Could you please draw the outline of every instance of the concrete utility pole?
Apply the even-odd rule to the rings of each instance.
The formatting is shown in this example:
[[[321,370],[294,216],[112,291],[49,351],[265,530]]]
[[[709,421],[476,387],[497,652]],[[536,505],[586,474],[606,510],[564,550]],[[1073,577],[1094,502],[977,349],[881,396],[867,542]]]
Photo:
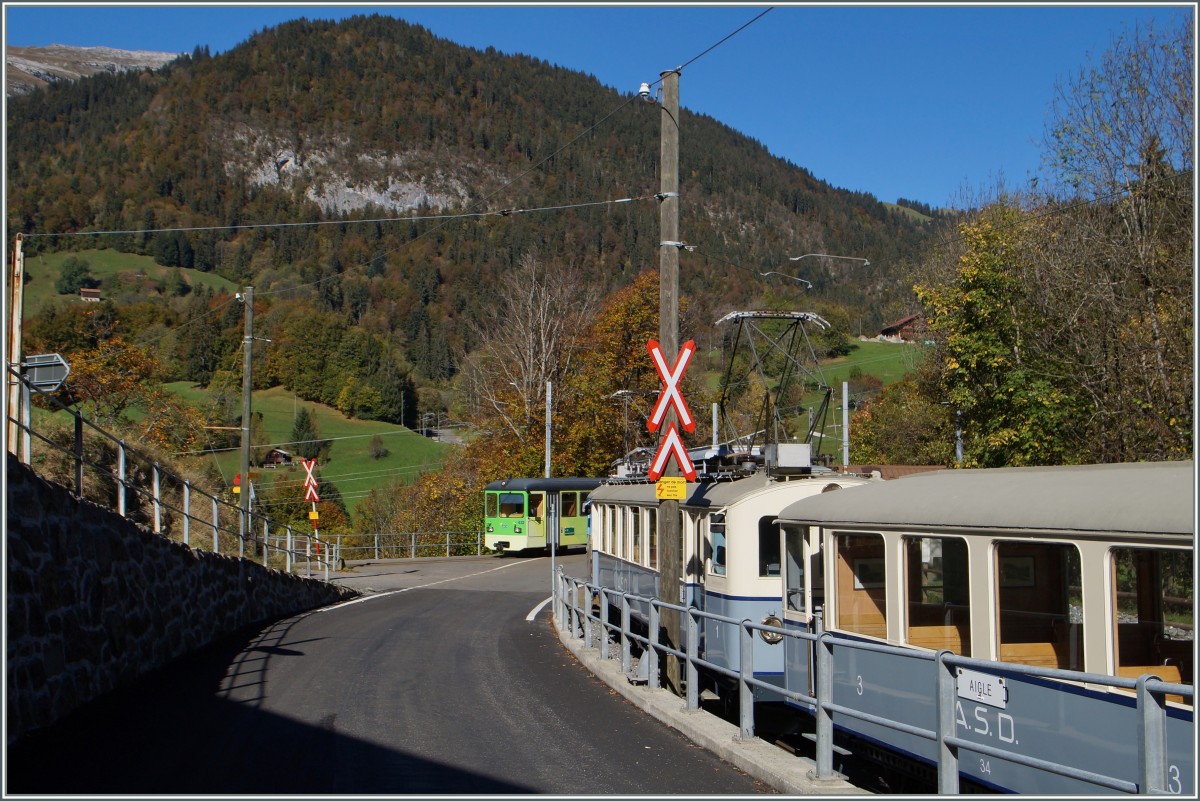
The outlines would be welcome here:
[[[250,493],[249,489],[251,394],[252,384],[253,309],[253,286],[244,288],[241,300],[245,307],[244,360],[242,397],[241,465],[242,485],[239,497],[241,510],[239,527],[241,540],[240,552],[244,555],[244,547],[247,534],[250,530],[249,521],[249,511]]]
[[[9,302],[7,357],[7,367],[21,372],[23,295],[23,234],[16,233],[12,269],[9,282],[10,297]],[[4,378],[8,389],[8,416],[10,421],[18,420],[21,394],[19,381],[7,373]],[[15,422],[8,422],[7,427],[7,446],[10,453],[17,454],[18,429]]]
[[[679,145],[679,84],[680,70],[662,72],[660,178],[660,344],[668,359],[674,359],[679,351],[678,313],[679,303],[679,178],[678,167]],[[661,500],[658,512],[660,575],[659,600],[679,605],[682,580],[682,543],[679,504],[678,500]],[[667,644],[675,650],[681,650],[681,619],[678,612],[663,608],[661,618]],[[666,659],[667,688],[678,695],[682,694],[679,661],[669,654]],[[672,407],[659,430],[661,439],[678,417]],[[663,475],[680,477],[680,466],[671,459]]]

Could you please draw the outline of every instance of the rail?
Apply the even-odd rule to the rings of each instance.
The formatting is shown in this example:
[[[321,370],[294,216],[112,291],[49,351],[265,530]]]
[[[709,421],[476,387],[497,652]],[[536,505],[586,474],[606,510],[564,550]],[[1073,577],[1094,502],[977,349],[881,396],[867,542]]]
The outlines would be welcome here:
[[[753,686],[812,707],[816,712],[816,779],[834,778],[833,760],[834,744],[832,716],[835,712],[937,743],[938,794],[959,793],[959,748],[1121,792],[1164,794],[1169,786],[1166,734],[1166,695],[1178,695],[1192,701],[1193,687],[1145,676],[1136,679],[983,660],[956,655],[949,651],[931,652],[836,637],[823,630],[819,609],[813,633],[728,617],[604,587],[565,575],[560,566],[552,592],[556,626],[570,637],[581,638],[590,649],[598,637],[601,659],[611,659],[609,634],[616,636],[622,673],[631,673],[633,643],[639,644],[648,663],[647,684],[655,690],[661,686],[659,665],[667,654],[685,661],[686,708],[699,710],[699,671],[704,669],[737,679],[739,686],[739,739],[755,737]],[[955,719],[956,667],[993,670],[1135,691],[1140,779],[1139,783],[959,738]],[[936,663],[935,686],[930,688],[937,700],[937,729],[926,729],[833,703],[833,652],[837,648],[873,651]],[[754,631],[808,641],[816,667],[813,697],[753,678]],[[704,660],[696,653],[702,619],[739,626],[739,667],[736,671]],[[674,610],[686,617],[686,651],[679,651],[660,641],[660,618],[662,609]],[[631,605],[647,609],[647,635],[633,631]],[[610,622],[607,612],[611,605],[620,610],[619,623]],[[592,613],[591,598],[599,597],[599,613]]]
[[[323,570],[325,582],[336,559],[337,544],[250,510],[244,515],[241,507],[194,485],[192,481],[162,466],[152,457],[111,434],[46,392],[38,389],[9,364],[9,381],[20,384],[19,420],[6,413],[9,432],[18,432],[8,449],[45,477],[68,485],[75,497],[95,502],[170,539],[177,539],[189,547],[216,552],[237,549],[239,557],[260,556],[263,564],[295,573],[302,567],[308,577]],[[34,392],[53,410],[71,416],[71,432],[35,431],[30,407]],[[200,547],[208,542],[211,534],[211,548]]]

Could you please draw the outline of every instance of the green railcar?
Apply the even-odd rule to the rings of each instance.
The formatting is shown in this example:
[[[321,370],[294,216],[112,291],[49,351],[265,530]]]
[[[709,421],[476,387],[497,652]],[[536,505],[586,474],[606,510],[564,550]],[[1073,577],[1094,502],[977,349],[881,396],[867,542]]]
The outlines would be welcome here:
[[[560,478],[513,478],[492,482],[485,487],[484,545],[489,549],[500,552],[550,548],[550,518],[552,509],[558,514],[558,548],[583,548],[588,543],[588,518],[584,508],[588,494],[602,483],[602,479],[564,477]]]

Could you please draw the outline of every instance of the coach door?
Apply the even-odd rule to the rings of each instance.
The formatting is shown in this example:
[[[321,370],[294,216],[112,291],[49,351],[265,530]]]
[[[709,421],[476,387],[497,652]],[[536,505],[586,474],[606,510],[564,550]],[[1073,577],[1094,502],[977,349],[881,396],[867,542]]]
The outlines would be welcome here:
[[[546,537],[548,519],[547,492],[532,491],[527,494],[529,499],[528,519],[529,535],[527,545],[531,548],[536,548],[548,545]]]

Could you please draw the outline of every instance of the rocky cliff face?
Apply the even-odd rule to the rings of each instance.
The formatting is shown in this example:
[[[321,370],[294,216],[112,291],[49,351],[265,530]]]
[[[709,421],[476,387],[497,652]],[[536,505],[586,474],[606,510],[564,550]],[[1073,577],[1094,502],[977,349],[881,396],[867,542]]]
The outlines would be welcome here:
[[[99,72],[118,72],[137,69],[158,69],[176,58],[181,54],[151,51],[130,51],[104,47],[76,47],[53,44],[46,47],[6,47],[6,96],[24,94],[57,81],[72,80]]]

